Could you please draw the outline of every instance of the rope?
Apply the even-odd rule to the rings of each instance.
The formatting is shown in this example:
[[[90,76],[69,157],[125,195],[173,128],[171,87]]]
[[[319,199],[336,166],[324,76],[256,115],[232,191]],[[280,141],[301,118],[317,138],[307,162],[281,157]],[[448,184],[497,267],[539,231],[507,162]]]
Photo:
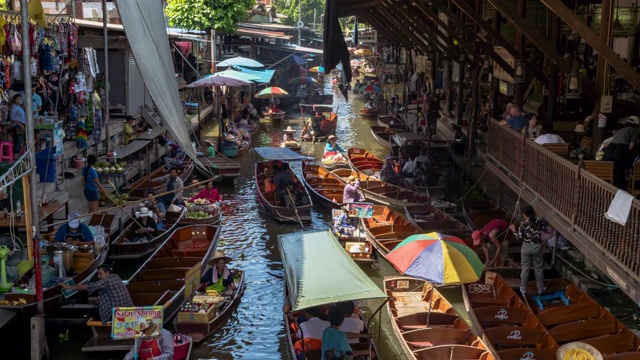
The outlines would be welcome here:
[[[456,201],[453,203],[457,203],[464,199],[479,183],[487,171],[488,170],[485,166],[485,170],[468,191],[463,195]]]

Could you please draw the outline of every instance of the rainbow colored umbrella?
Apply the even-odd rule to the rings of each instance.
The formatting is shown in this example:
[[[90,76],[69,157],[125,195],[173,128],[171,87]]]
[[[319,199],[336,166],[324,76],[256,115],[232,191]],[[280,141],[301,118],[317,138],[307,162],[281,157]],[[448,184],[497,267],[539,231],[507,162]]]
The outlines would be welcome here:
[[[371,93],[377,93],[382,92],[382,88],[376,85],[366,85],[362,87],[361,87],[360,91],[362,92]]]
[[[288,95],[288,92],[287,92],[281,88],[277,87],[268,87],[262,90],[253,97],[258,98],[265,99],[284,96]]]
[[[297,77],[290,80],[289,80],[288,84],[298,86],[298,85],[313,84],[317,83],[317,80],[311,77],[307,76],[300,76],[302,77]]]
[[[316,66],[316,67],[311,68],[308,70],[309,72],[324,73],[325,71],[324,67],[320,66]]]
[[[478,281],[484,269],[484,265],[475,252],[460,239],[453,236],[432,232],[432,233],[413,235],[408,237],[395,247],[385,258],[403,275],[411,276],[441,285],[452,285],[470,283]]]

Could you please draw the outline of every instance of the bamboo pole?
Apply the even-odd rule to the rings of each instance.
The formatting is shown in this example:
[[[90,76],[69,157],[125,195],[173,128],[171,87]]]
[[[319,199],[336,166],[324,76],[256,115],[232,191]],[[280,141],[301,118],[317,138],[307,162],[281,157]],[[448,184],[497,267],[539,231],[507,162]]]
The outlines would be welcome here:
[[[33,217],[32,211],[31,196],[31,186],[29,176],[32,174],[28,174],[21,178],[23,188],[25,209],[24,213],[25,217],[25,222],[27,239],[28,253],[28,260],[33,261],[34,259],[34,247],[32,239],[34,239],[32,219]]]

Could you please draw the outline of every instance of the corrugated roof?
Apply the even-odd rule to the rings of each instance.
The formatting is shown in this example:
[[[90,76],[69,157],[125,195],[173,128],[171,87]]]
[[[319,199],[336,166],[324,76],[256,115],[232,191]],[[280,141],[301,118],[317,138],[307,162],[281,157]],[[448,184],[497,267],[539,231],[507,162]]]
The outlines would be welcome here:
[[[181,29],[168,28],[167,33],[170,38],[178,38],[187,40],[198,41],[205,41],[204,36],[193,34],[189,34],[185,32],[181,32]],[[103,29],[103,23],[101,22],[91,21],[79,19],[75,19],[75,23],[81,27],[96,29]],[[124,27],[120,24],[107,24],[107,29],[110,31],[115,31],[124,32]]]

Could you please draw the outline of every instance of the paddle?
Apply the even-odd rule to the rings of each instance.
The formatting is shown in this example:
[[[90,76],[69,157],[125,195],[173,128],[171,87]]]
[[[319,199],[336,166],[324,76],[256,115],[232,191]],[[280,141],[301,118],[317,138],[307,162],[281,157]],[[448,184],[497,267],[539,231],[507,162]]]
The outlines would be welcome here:
[[[301,227],[304,228],[304,226],[300,218],[297,207],[296,208],[295,202],[291,194],[288,186],[287,185],[286,189],[289,197],[291,201],[292,206],[293,206],[296,217]]]

